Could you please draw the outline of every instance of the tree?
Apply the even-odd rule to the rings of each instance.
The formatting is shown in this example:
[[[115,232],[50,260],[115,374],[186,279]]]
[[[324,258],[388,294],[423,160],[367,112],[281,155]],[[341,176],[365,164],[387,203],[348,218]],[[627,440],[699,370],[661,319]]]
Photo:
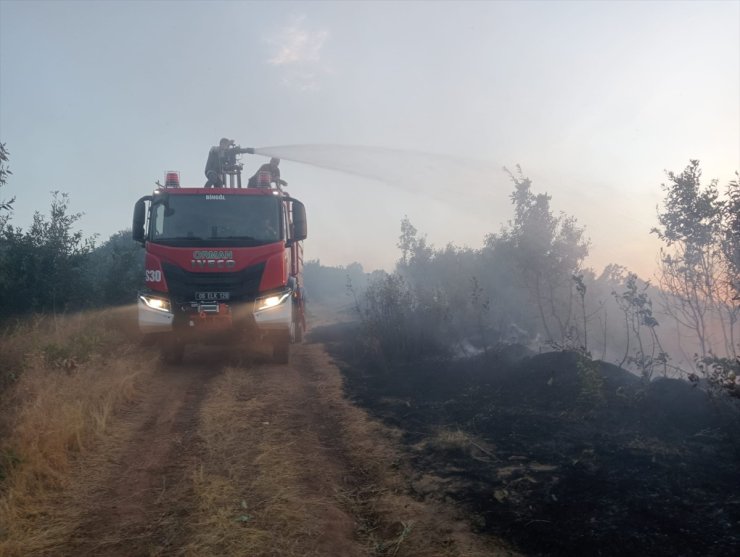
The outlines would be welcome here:
[[[727,267],[728,276],[731,287],[735,295],[733,300],[740,301],[740,182],[737,178],[728,184],[726,191],[726,204],[723,212],[722,227],[723,231],[722,248]]]
[[[81,307],[89,304],[91,286],[89,269],[86,265],[88,257],[94,246],[94,238],[84,238],[82,232],[73,230],[73,226],[82,217],[81,213],[69,213],[69,201],[67,193],[52,192],[52,201],[48,217],[36,211],[31,227],[25,232],[16,227],[8,226],[3,230],[0,242],[0,304],[9,314],[16,313],[59,311]]]
[[[464,340],[472,340],[485,346],[488,342],[488,324],[489,303],[487,294],[479,284],[480,266],[480,253],[468,248],[460,248],[450,244],[440,250],[428,244],[425,236],[419,236],[416,229],[406,216],[401,223],[401,232],[397,246],[401,251],[401,256],[396,266],[396,273],[404,279],[413,295],[416,314],[442,319],[435,325],[439,330],[433,334],[444,339],[447,345],[451,346]],[[424,324],[428,329],[431,324]]]
[[[573,275],[572,279],[574,282],[576,290],[580,299],[582,323],[583,329],[583,343],[582,348],[584,353],[588,353],[588,318],[586,310],[586,297],[587,287],[585,283],[583,274]]]
[[[407,215],[401,221],[401,233],[397,246],[401,251],[402,255],[397,265],[400,271],[415,269],[419,270],[422,267],[432,259],[434,255],[434,248],[428,245],[424,236],[418,237],[418,231],[411,223]]]
[[[12,174],[7,165],[9,157],[9,154],[4,143],[0,143],[0,188],[6,185],[8,176]],[[10,216],[15,198],[7,200],[0,199],[0,231],[3,230]]]
[[[640,371],[642,377],[647,381],[651,379],[656,366],[662,366],[666,375],[668,356],[661,346],[656,330],[659,324],[652,311],[652,301],[647,293],[649,286],[647,282],[639,287],[637,274],[633,273],[628,273],[624,291],[620,293],[613,292],[614,297],[625,318],[625,327],[627,338],[624,357],[620,363],[621,368],[626,361],[632,364]],[[634,351],[630,354],[630,338],[635,338],[636,346]],[[647,337],[643,336],[643,331],[647,331]]]
[[[145,253],[139,244],[133,241],[130,228],[113,234],[105,243],[91,252],[89,259],[89,267],[91,271],[92,288],[95,304],[104,306],[126,304],[130,303],[136,299],[136,293],[144,274],[144,265]]]
[[[651,229],[665,245],[660,251],[660,267],[658,273],[658,283],[663,293],[663,309],[681,327],[688,328],[696,337],[700,359],[710,356],[719,349],[734,357],[736,353],[738,309],[732,298],[738,294],[734,287],[737,283],[737,235],[733,230],[737,225],[738,194],[736,182],[728,188],[729,199],[721,198],[716,179],[703,187],[701,183],[701,170],[698,160],[691,160],[688,166],[679,174],[667,171],[668,183],[661,185],[665,195],[662,209],[658,210],[659,226]]]
[[[566,215],[554,216],[550,207],[551,196],[544,194],[533,194],[531,180],[522,174],[521,168],[517,167],[517,175],[508,171],[515,188],[510,197],[515,208],[515,219],[497,235],[489,235],[486,240],[487,247],[492,248],[508,244],[510,255],[514,258],[519,277],[528,290],[537,310],[541,326],[549,342],[564,346],[572,344],[574,335],[578,328],[573,321],[574,282],[573,277],[581,274],[583,261],[587,255],[589,243],[585,236],[585,230],[578,226],[575,218]]]

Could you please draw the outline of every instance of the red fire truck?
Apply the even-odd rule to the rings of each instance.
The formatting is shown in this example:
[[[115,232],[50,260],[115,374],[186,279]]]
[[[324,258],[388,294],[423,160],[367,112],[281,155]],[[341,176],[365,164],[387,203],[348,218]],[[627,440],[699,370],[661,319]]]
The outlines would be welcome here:
[[[241,164],[233,164],[222,169],[224,187],[180,187],[178,173],[168,172],[165,185],[135,202],[132,237],[146,248],[144,284],[138,295],[139,325],[141,332],[160,346],[164,360],[173,363],[181,362],[185,345],[191,343],[248,343],[256,339],[271,344],[274,361],[288,363],[290,342],[301,342],[305,328],[302,240],[307,236],[305,205],[282,190],[281,183],[270,183],[270,176],[260,174],[257,187],[241,188]],[[241,148],[237,153],[254,151]]]

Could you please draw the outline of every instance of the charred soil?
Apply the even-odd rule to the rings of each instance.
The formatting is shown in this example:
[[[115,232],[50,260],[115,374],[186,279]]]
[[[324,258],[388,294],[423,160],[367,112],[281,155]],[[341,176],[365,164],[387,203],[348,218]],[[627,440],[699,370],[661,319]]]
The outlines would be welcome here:
[[[315,338],[325,342],[343,370],[349,397],[391,427],[399,429],[416,478],[411,482],[417,497],[426,500],[451,500],[462,504],[471,513],[478,531],[501,537],[530,555],[727,555],[740,553],[740,417],[735,405],[712,397],[682,381],[662,378],[646,384],[627,371],[571,353],[526,354],[522,348],[510,347],[471,359],[418,361],[393,364],[368,355],[359,339],[360,330],[346,325],[315,330]]]

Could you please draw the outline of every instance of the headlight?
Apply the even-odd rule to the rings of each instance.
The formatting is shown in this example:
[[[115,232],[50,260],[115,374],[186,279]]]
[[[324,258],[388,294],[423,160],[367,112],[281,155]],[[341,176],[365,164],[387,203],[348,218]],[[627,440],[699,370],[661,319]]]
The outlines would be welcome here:
[[[280,305],[286,302],[286,300],[291,296],[291,290],[286,292],[280,293],[273,295],[265,297],[257,298],[255,302],[256,306],[256,310],[259,311],[275,307]]]
[[[146,306],[152,309],[165,312],[170,312],[171,306],[169,300],[161,298],[155,297],[150,296],[140,295],[140,299],[144,302]]]

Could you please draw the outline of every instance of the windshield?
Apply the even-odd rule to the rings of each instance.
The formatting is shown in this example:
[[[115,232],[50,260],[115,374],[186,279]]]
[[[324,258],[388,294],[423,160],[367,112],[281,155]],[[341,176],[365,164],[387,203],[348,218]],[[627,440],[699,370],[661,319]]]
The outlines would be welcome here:
[[[154,200],[150,222],[150,238],[153,242],[170,245],[184,245],[257,246],[276,242],[282,239],[279,199],[271,196],[243,196],[216,194],[200,194],[198,195],[170,195]]]

